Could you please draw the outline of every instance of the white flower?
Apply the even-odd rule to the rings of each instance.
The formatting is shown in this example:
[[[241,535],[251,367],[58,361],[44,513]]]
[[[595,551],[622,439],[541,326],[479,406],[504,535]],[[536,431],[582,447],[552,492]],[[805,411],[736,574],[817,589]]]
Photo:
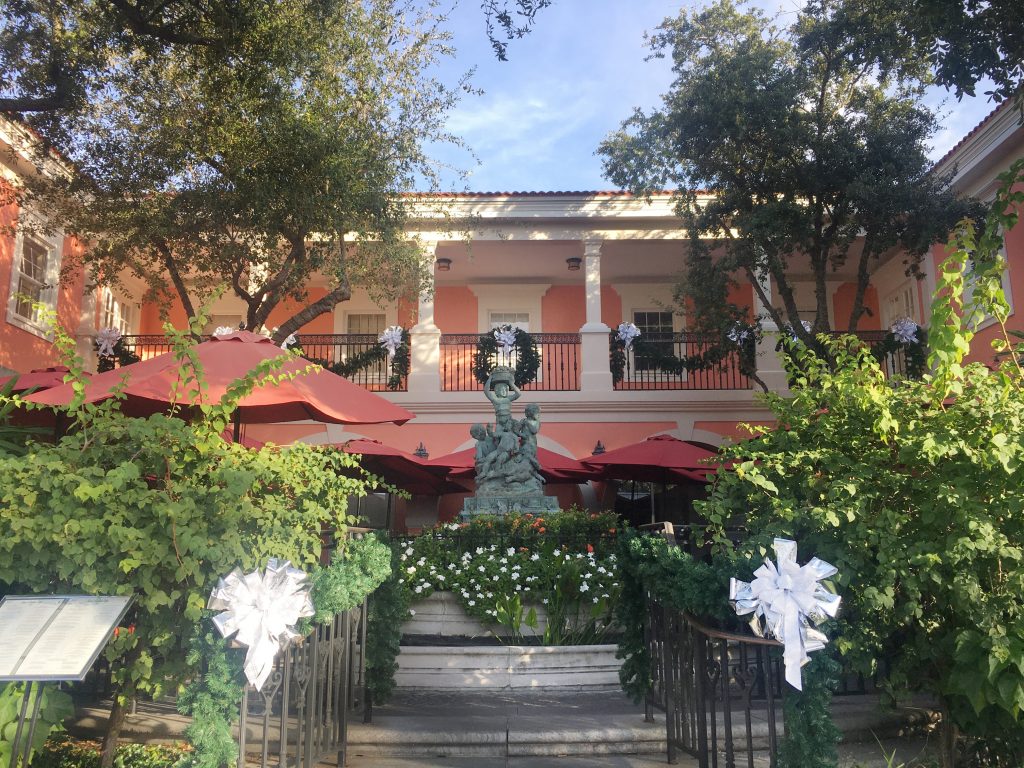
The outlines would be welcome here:
[[[518,579],[521,575],[517,570],[513,569],[510,575],[514,579]]]
[[[448,530],[454,531],[458,531],[460,526],[456,523],[452,523],[447,526],[446,526]]]
[[[581,592],[586,592],[590,589],[589,585],[585,582],[580,585],[579,590]]]
[[[404,561],[403,562],[407,559],[407,556],[404,554],[403,553],[400,557],[400,561]]]
[[[599,597],[595,596],[593,599],[593,603],[598,603],[600,599]]]
[[[507,556],[511,557],[515,555],[516,552],[514,547],[509,547],[506,551]]]
[[[416,615],[416,611],[412,609],[409,609],[409,616],[414,616]]]
[[[477,547],[476,550],[476,554],[478,555],[482,555],[485,551],[486,550],[482,547]]]
[[[897,320],[890,329],[897,341],[902,344],[909,344],[917,342],[917,334],[919,327],[917,323],[910,318],[904,317]]]
[[[478,571],[482,573],[484,573],[486,570],[484,566],[482,565],[480,566],[478,566]]]
[[[499,569],[499,572],[502,573],[506,573],[508,570],[505,566],[501,566]]]
[[[561,554],[560,550],[556,548],[552,553],[554,557],[559,557]]]
[[[623,344],[626,349],[630,349],[635,338],[642,334],[635,324],[628,322],[619,323],[617,330],[617,337]]]
[[[542,600],[542,604],[547,605],[549,602],[548,598],[543,598]]]
[[[488,599],[493,598],[493,594],[492,592],[488,592],[487,591],[486,596]]]
[[[417,585],[414,590],[416,594],[422,593],[424,587]]]
[[[422,557],[417,561],[417,565],[420,566],[424,565],[426,561],[427,560],[423,557]]]
[[[502,557],[499,562],[502,564],[507,564],[508,562],[507,558],[503,557]]]
[[[406,570],[407,573],[412,574],[416,572],[416,567],[414,566],[409,566]]]
[[[476,601],[474,600],[469,600],[468,602],[468,606],[471,607],[475,606],[476,605]]]
[[[606,569],[602,566],[598,566],[597,571],[600,574],[606,574],[608,573]]]
[[[235,329],[231,327],[227,326],[221,326],[216,328],[213,334],[216,337],[228,335],[234,333]]]
[[[522,585],[518,583],[517,582],[514,586],[516,592],[523,590],[522,589]]]
[[[540,559],[540,555],[538,553],[534,553],[530,558],[531,561],[537,561]]]
[[[412,547],[408,547],[405,551],[405,555],[411,556],[415,553]]]
[[[438,573],[440,574],[436,574],[436,578],[440,581],[443,582],[446,580],[446,576],[442,573]]]

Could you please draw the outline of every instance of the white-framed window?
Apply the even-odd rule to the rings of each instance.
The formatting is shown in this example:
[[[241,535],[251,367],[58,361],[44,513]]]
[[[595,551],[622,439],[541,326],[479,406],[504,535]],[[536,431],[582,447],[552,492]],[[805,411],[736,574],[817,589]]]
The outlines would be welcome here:
[[[976,282],[973,262],[968,261],[965,267],[964,282],[964,293],[963,302],[965,306],[971,303]],[[1010,315],[1014,314],[1014,307],[1008,268],[1004,268],[1001,277],[1001,283],[1004,296],[1008,306]],[[987,315],[972,330],[976,331],[984,329],[996,322],[994,316]],[[1004,244],[999,251],[1005,265],[1007,257]]]
[[[918,291],[918,284],[916,279],[908,279],[903,282],[894,290],[888,293],[881,302],[882,328],[888,331],[900,318],[908,318],[917,322],[920,318],[917,299]]]
[[[641,333],[640,337],[648,348],[658,350],[661,354],[668,355],[675,354],[674,328],[674,313],[670,311],[649,309],[632,311],[632,321]],[[657,362],[634,352],[632,371],[638,373],[658,370]]]
[[[203,336],[211,336],[218,328],[225,328],[238,329],[242,322],[242,314],[211,314],[203,330]]]
[[[351,334],[371,334],[378,337],[385,329],[386,325],[386,315],[383,313],[348,313],[346,319],[346,333]]]
[[[108,287],[103,287],[100,328],[115,328],[123,335],[133,334],[137,316],[138,308]]]
[[[49,235],[43,233],[32,227],[19,226],[16,236],[8,299],[7,322],[44,338],[52,338],[52,332],[45,320],[45,311],[56,311],[59,276],[63,236],[60,232]]]
[[[530,312],[501,311],[491,311],[489,314],[489,325],[492,330],[501,326],[508,325],[529,333],[530,323]]]

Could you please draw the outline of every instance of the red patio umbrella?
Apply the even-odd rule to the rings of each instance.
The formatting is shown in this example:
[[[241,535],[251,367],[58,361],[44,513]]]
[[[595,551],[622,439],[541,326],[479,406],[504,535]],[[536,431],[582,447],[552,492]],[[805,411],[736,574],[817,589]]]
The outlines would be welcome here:
[[[17,393],[29,390],[40,390],[49,389],[64,384],[64,376],[70,372],[66,366],[54,366],[47,368],[34,369],[30,372],[25,374],[16,374],[0,378],[0,389],[12,380],[16,380],[12,392]],[[84,376],[90,376],[87,372]]]
[[[717,470],[718,464],[704,461],[716,459],[719,454],[703,444],[683,440],[667,435],[656,435],[645,440],[583,459],[583,463],[598,470],[602,478],[621,479],[668,484],[684,482],[708,483],[706,475]]]
[[[705,463],[705,460],[717,458],[717,452],[707,445],[683,440],[667,435],[656,435],[645,440],[583,459],[585,464],[598,470],[602,479],[618,479],[633,480],[634,494],[637,481],[661,484],[663,488],[670,484],[707,483],[707,474],[717,470],[717,464]],[[653,491],[650,495],[651,509],[651,523],[655,522],[655,502]]]
[[[580,483],[596,477],[598,473],[574,458],[560,454],[538,446],[537,457],[541,467],[541,473],[547,483]],[[427,463],[447,468],[452,478],[473,478],[475,471],[475,447],[465,449],[431,460]]]
[[[85,388],[85,402],[95,402],[110,398],[124,380],[122,410],[130,416],[148,416],[168,409],[175,386],[179,386],[178,402],[189,406],[218,403],[232,383],[265,360],[288,354],[267,338],[250,332],[238,331],[197,344],[195,352],[203,366],[207,391],[201,394],[194,380],[186,386],[180,385],[182,363],[171,352],[93,376]],[[311,419],[328,423],[363,424],[392,422],[400,425],[414,417],[412,413],[326,370],[303,373],[311,364],[303,359],[290,359],[274,374],[299,373],[296,377],[276,385],[264,384],[240,400],[235,413],[237,438],[239,423],[271,423]],[[53,406],[67,405],[74,395],[71,385],[67,384],[28,396],[27,400]]]
[[[458,482],[446,479],[447,468],[435,465],[410,453],[383,444],[377,441],[368,439],[355,439],[336,446],[347,453],[361,455],[364,468],[393,485],[416,495],[440,495],[446,493],[466,492],[468,488]]]

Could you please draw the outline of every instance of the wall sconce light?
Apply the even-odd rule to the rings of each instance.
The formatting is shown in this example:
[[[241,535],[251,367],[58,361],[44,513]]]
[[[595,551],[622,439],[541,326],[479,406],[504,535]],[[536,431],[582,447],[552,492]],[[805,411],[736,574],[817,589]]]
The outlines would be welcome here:
[[[600,455],[605,453],[606,449],[600,440],[598,440],[593,450],[592,455]]]
[[[445,272],[450,271],[452,262],[452,260],[448,258],[436,258],[435,264],[437,271]]]
[[[421,441],[418,446],[414,451],[413,454],[421,459],[425,459],[429,458],[429,454],[422,441]]]
[[[579,271],[581,268],[582,259],[579,257],[570,257],[566,259],[567,267],[569,271]]]

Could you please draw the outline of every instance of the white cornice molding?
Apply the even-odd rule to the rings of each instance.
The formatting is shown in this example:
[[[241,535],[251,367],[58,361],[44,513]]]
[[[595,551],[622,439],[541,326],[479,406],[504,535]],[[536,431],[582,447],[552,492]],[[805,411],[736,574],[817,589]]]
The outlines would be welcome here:
[[[1024,146],[1024,128],[1019,123],[1019,111],[1010,105],[996,111],[971,133],[966,136],[954,149],[935,166],[934,173],[941,175],[953,174],[950,185],[959,192],[983,197],[987,196],[988,188],[1002,168],[993,170],[992,165],[1003,163],[1007,166],[1020,155],[1006,156],[1005,149],[1011,149],[1014,142]]]

